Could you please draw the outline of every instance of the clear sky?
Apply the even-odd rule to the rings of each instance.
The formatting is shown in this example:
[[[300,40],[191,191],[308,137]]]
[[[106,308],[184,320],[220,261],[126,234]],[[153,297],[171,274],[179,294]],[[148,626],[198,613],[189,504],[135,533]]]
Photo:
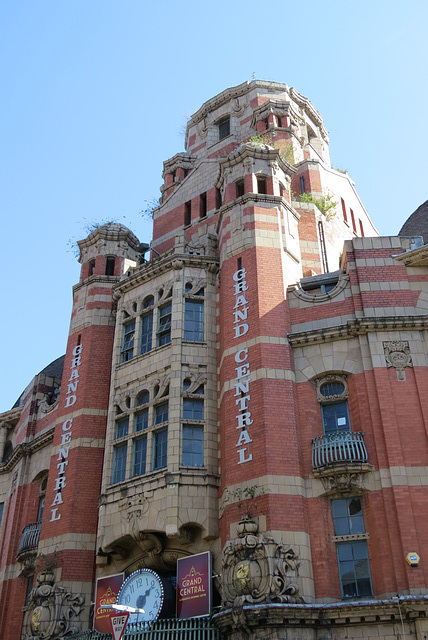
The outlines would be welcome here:
[[[0,279],[2,347],[0,391],[0,411],[8,410],[39,371],[65,351],[72,300],[72,285],[78,281],[80,268],[69,245],[88,234],[85,228],[89,223],[113,220],[127,224],[144,243],[151,240],[151,225],[138,214],[149,200],[159,197],[163,161],[183,149],[185,121],[202,103],[228,87],[256,78],[286,83],[308,97],[323,117],[330,136],[332,166],[348,170],[370,216],[382,235],[396,235],[406,219],[427,197],[427,55],[426,34],[428,10],[427,0],[349,2],[345,0],[293,2],[288,0],[193,2],[130,0],[1,0],[0,5],[0,83],[2,115],[0,119],[0,203],[4,276]]]

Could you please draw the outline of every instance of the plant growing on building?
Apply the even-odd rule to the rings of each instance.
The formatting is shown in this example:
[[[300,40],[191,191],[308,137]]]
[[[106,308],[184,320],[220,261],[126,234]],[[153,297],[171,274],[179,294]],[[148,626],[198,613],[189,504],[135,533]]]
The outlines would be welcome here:
[[[325,215],[326,219],[329,220],[333,218],[336,214],[336,210],[337,202],[333,200],[329,193],[318,197],[313,196],[311,192],[301,194],[300,201],[314,204],[318,208],[321,213]]]
[[[274,130],[268,130],[258,135],[250,137],[248,141],[249,142],[256,145],[268,145],[278,150],[283,160],[290,164],[295,165],[294,154],[293,144],[289,141],[283,140],[276,140],[276,134]]]
[[[143,218],[152,220],[153,219],[154,211],[159,205],[160,204],[159,200],[153,197],[148,200],[145,200],[143,209],[140,212],[140,214]]]

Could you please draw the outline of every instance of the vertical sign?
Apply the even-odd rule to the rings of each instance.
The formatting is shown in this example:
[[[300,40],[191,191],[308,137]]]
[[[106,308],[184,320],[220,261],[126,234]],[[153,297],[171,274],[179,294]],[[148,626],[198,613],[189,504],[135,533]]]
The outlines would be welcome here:
[[[183,558],[177,560],[177,618],[186,618],[207,616],[210,614],[212,601],[211,578],[211,552],[203,553]]]
[[[101,609],[101,605],[113,605],[116,601],[117,595],[124,579],[124,574],[123,573],[97,579],[94,620],[94,629],[100,633],[111,633],[110,616],[117,612],[113,609]]]

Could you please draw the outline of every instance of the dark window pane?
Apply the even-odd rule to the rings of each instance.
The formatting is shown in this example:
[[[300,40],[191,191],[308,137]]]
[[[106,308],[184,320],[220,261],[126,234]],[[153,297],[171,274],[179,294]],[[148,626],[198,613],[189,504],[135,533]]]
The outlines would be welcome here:
[[[128,435],[129,418],[127,418],[120,420],[116,421],[115,428],[115,439],[117,439],[125,436]]]
[[[166,402],[154,406],[154,424],[159,424],[167,421],[168,419],[168,403]]]
[[[157,337],[157,345],[160,346],[170,343],[171,339],[171,303],[169,303],[159,308],[158,326]]]
[[[204,401],[195,399],[185,398],[183,401],[183,420],[204,420]]]
[[[220,140],[221,140],[230,135],[230,119],[229,117],[222,120],[222,121],[218,123],[219,139]]]
[[[113,465],[112,482],[113,484],[125,480],[126,472],[127,443],[126,442],[115,446],[113,450]]]
[[[141,319],[141,338],[140,353],[143,354],[149,352],[152,348],[152,343],[153,321],[153,313],[145,314]]]
[[[348,409],[348,405],[347,401],[336,403],[321,405],[323,421],[324,431],[325,434],[340,431],[350,431],[350,426]]]
[[[186,466],[191,466],[198,467],[203,466],[203,427],[190,425],[183,425],[183,439],[182,460],[182,464]]]
[[[153,456],[153,468],[154,470],[166,467],[167,463],[167,429],[162,429],[154,433]]]
[[[122,345],[120,357],[120,362],[125,362],[129,360],[133,357],[133,350],[135,330],[135,319],[123,325],[123,332]]]
[[[203,341],[204,337],[204,302],[185,299],[185,316],[184,339],[194,341]]]
[[[133,454],[133,471],[132,475],[133,477],[145,474],[146,468],[147,440],[146,437],[142,437],[144,438],[139,438],[134,441]]]
[[[138,412],[135,417],[135,432],[137,432],[146,429],[148,426],[148,409],[145,409],[145,410]]]
[[[331,383],[326,383],[321,386],[320,391],[324,397],[335,396],[341,395],[345,389],[343,383],[337,382],[329,382]],[[334,288],[335,284],[333,284],[331,288]]]

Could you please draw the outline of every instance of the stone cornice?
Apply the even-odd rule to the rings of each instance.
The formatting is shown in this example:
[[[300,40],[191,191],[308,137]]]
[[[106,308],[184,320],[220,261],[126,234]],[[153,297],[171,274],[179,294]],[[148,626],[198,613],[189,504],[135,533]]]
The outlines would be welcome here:
[[[241,145],[226,157],[219,157],[220,172],[214,185],[220,189],[224,181],[224,170],[234,166],[242,162],[247,158],[261,159],[270,162],[276,162],[283,172],[290,177],[297,171],[294,167],[283,159],[279,150],[264,144],[257,144],[248,142]]]
[[[184,266],[189,266],[200,267],[208,270],[213,273],[217,272],[219,260],[216,256],[199,255],[188,253],[178,253],[173,249],[156,260],[152,260],[142,265],[132,273],[130,268],[127,276],[114,286],[113,299],[115,301],[119,300],[122,294],[131,290],[138,285],[148,281],[159,275],[166,273],[169,271],[180,269]]]
[[[196,160],[197,156],[185,152],[181,152],[176,154],[168,160],[164,161],[163,166],[163,170],[162,177],[164,180],[166,173],[171,173],[179,167],[188,169],[193,168]]]
[[[32,440],[26,441],[16,446],[11,455],[6,462],[0,464],[0,474],[10,472],[23,457],[31,456],[32,454],[48,445],[53,441],[55,426],[52,427],[38,436],[33,438]]]
[[[290,97],[305,110],[315,123],[319,126],[321,134],[328,144],[328,133],[325,127],[322,117],[312,104],[306,97],[299,93],[293,86],[290,90]]]
[[[402,262],[406,266],[412,266],[416,267],[423,266],[428,266],[428,245],[426,245],[414,250],[405,252],[398,255],[393,256],[396,261]]]
[[[253,629],[262,629],[266,632],[273,627],[304,628],[312,629],[319,628],[327,629],[331,624],[336,627],[353,625],[366,626],[371,623],[381,624],[391,624],[391,620],[395,619],[400,620],[403,616],[407,621],[425,617],[428,604],[428,595],[402,596],[379,600],[354,600],[323,604],[305,604],[269,603],[243,606],[221,611],[213,616],[213,621],[222,633],[229,633],[233,629],[244,629],[248,632]]]
[[[110,285],[111,287],[118,282],[120,276],[114,276],[100,275],[92,275],[80,282],[76,284],[72,287],[73,297],[82,287],[86,287],[95,284]]]
[[[368,317],[349,320],[346,323],[336,326],[291,333],[287,335],[290,345],[294,347],[346,339],[360,335],[364,335],[371,332],[380,331],[415,330],[421,330],[428,329],[428,315],[398,316]]]
[[[23,408],[21,405],[20,407],[14,408],[0,414],[0,426],[3,426],[3,424],[8,428],[16,426],[20,419]]]
[[[188,138],[189,129],[200,122],[210,113],[230,101],[245,95],[254,89],[259,88],[267,92],[278,93],[280,92],[288,94],[301,108],[305,110],[312,119],[320,128],[322,136],[328,141],[327,131],[324,125],[322,117],[309,100],[293,88],[290,88],[287,84],[258,80],[254,80],[250,82],[248,81],[234,87],[229,88],[207,101],[193,114],[188,122],[186,132],[186,141]]]
[[[293,107],[289,101],[272,99],[271,99],[254,109],[251,123],[251,127],[255,129],[259,120],[264,120],[269,113],[281,116],[291,114],[295,120],[298,120],[300,124],[304,124],[304,120],[298,112]]]
[[[137,252],[140,242],[133,232],[129,230],[126,226],[116,223],[107,223],[96,228],[84,239],[77,242],[80,251],[79,262],[82,262],[82,250],[95,244],[99,241],[106,241],[106,240],[114,242],[126,241]]]

